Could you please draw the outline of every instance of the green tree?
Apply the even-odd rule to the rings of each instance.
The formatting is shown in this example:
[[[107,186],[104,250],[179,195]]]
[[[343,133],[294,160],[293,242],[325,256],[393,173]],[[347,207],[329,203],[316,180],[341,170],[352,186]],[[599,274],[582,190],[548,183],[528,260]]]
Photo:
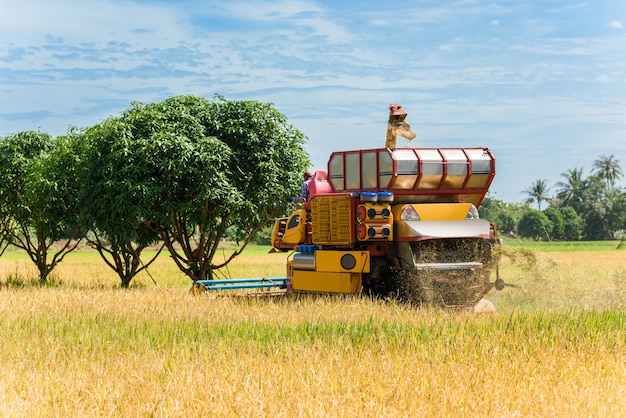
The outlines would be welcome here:
[[[4,210],[4,206],[0,204],[0,256],[3,255],[10,242],[10,237],[12,233],[13,227],[12,220],[8,213]]]
[[[306,136],[287,123],[287,118],[270,105],[254,101],[229,101],[221,96],[212,101],[191,96],[175,97],[158,104],[146,106],[141,113],[155,117],[159,115],[165,123],[154,134],[161,138],[174,139],[166,132],[174,130],[168,124],[175,125],[181,114],[193,115],[200,127],[198,134],[211,139],[215,149],[208,151],[211,157],[221,156],[219,161],[210,161],[211,172],[203,167],[190,168],[189,172],[170,171],[163,174],[162,179],[171,185],[167,193],[160,198],[168,206],[166,212],[161,208],[154,213],[169,214],[167,218],[155,219],[161,237],[179,268],[193,280],[214,277],[215,271],[224,267],[240,254],[256,233],[276,217],[287,213],[289,208],[288,197],[296,195],[300,187],[302,173],[310,164],[304,147]],[[234,225],[246,235],[235,251],[223,261],[214,262],[219,242],[229,228]],[[189,163],[170,153],[160,160],[161,167],[179,167]],[[190,195],[184,192],[184,181],[196,182],[202,178],[206,190]],[[185,137],[184,141],[191,146],[195,138]],[[209,177],[213,183],[206,182]]]
[[[10,218],[13,227],[7,239],[13,245],[25,251],[38,268],[40,281],[45,283],[50,273],[67,254],[75,249],[79,242],[79,232],[76,201],[78,185],[72,169],[77,163],[77,155],[66,137],[52,138],[49,134],[31,131],[26,131],[5,137],[0,140],[0,176],[3,180],[0,184],[0,204],[4,206],[3,210]],[[52,245],[58,242],[62,243],[53,250]]]
[[[261,245],[272,245],[271,236],[273,228],[273,225],[268,225],[258,231],[252,241],[254,244]]]
[[[626,230],[626,191],[614,188],[609,194],[608,196],[610,208],[609,213],[609,221],[612,226],[613,233]]]
[[[557,203],[561,207],[571,206],[584,219],[582,235],[585,240],[601,240],[612,239],[615,231],[622,229],[623,221],[622,191],[613,187],[598,175],[592,175],[583,179],[581,169],[567,171],[563,176],[569,179],[567,183],[562,183],[562,188],[557,197],[559,198]]]
[[[101,211],[97,217],[114,219],[130,231],[142,224],[158,235],[164,243],[177,266],[194,281],[214,276],[215,271],[225,266],[242,251],[258,230],[275,217],[285,214],[288,210],[287,197],[295,195],[299,191],[301,174],[310,164],[304,148],[305,136],[288,124],[286,118],[270,105],[253,101],[229,101],[219,96],[213,101],[193,96],[176,96],[158,103],[145,104],[135,103],[119,117],[109,119],[86,134],[90,141],[103,141],[101,152],[112,146],[107,163],[95,168],[95,176],[101,188],[93,191],[94,205],[89,211]],[[233,225],[245,233],[239,247],[222,262],[214,262],[219,242]],[[113,183],[121,183],[118,190],[108,189]],[[102,223],[98,229],[105,230]]]
[[[530,208],[522,217],[518,225],[518,232],[520,236],[535,240],[550,239],[550,232],[553,228],[553,224],[544,213]]]
[[[478,209],[481,218],[488,220],[495,224],[499,231],[506,233],[517,231],[517,224],[525,210],[524,206],[518,203],[512,203],[501,201],[503,200],[487,196],[483,201]]]
[[[604,155],[599,156],[594,162],[593,165],[595,170],[594,173],[600,178],[606,181],[607,187],[609,189],[613,189],[616,180],[622,179],[623,175],[622,168],[621,168],[619,160],[616,159],[612,153],[610,156]]]
[[[584,225],[584,221],[580,215],[570,206],[560,207],[559,211],[563,220],[563,240],[570,241],[576,241],[580,239],[583,229]]]
[[[562,174],[566,181],[557,182],[556,186],[560,188],[557,193],[557,197],[560,201],[562,206],[572,206],[578,213],[582,213],[582,205],[584,201],[584,192],[586,185],[582,167],[569,170]]]
[[[96,249],[103,260],[120,278],[122,288],[128,288],[133,278],[149,266],[158,257],[163,247],[162,243],[157,251],[143,261],[142,256],[146,248],[159,242],[159,236],[144,222],[151,208],[152,203],[147,192],[150,188],[145,185],[146,181],[158,182],[158,173],[154,173],[148,161],[144,160],[140,142],[135,139],[132,125],[124,118],[110,118],[77,134],[77,139],[82,145],[81,154],[79,204],[81,209],[81,218],[89,244]]]
[[[529,196],[527,200],[528,203],[532,203],[537,202],[538,210],[541,211],[541,203],[550,199],[550,197],[548,194],[549,188],[545,179],[538,179],[528,188],[523,191]]]
[[[606,240],[612,238],[613,225],[611,223],[611,210],[612,208],[606,183],[598,176],[592,175],[585,179],[585,184],[582,193],[582,203],[577,210],[585,220],[583,230],[583,238],[587,240]]]
[[[552,228],[550,231],[550,235],[551,239],[558,240],[563,240],[565,235],[565,223],[562,214],[560,210],[551,206],[542,211],[551,222],[552,224]]]
[[[585,222],[583,229],[583,238],[590,241],[599,240],[607,240],[612,239],[612,232],[607,220],[605,208],[601,204],[597,203],[591,206],[595,209],[587,211],[584,215]]]

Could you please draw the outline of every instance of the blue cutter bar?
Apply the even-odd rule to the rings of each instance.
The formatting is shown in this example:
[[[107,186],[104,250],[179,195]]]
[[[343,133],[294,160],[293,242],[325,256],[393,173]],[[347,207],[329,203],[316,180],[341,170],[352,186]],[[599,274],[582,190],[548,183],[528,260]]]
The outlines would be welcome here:
[[[287,279],[286,277],[281,277],[279,278],[260,278],[238,279],[212,280],[198,280],[196,283],[203,285],[208,290],[221,290],[244,289],[257,289],[261,288],[284,287]]]

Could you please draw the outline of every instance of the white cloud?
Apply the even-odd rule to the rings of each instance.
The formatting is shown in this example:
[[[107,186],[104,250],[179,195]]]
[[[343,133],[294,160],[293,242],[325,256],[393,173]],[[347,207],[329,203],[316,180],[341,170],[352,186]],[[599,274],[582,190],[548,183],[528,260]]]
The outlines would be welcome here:
[[[608,27],[618,29],[623,29],[623,26],[621,22],[616,20],[612,20],[614,21],[610,21],[607,25]]]
[[[323,9],[313,2],[301,0],[284,0],[262,1],[256,0],[254,1],[233,1],[221,3],[221,6],[217,8],[212,7],[206,10],[210,10],[209,14],[214,14],[226,17],[232,17],[241,18],[252,21],[266,20],[273,21],[289,18],[304,14],[318,13],[323,12]]]
[[[58,42],[73,43],[83,43],[115,40],[129,42],[140,40],[144,43],[150,39],[154,40],[154,46],[175,45],[179,39],[177,35],[180,28],[180,9],[157,4],[88,0],[69,0],[52,2],[44,0],[3,0],[2,11],[0,15],[0,36],[5,44],[19,46],[42,42],[47,37]],[[151,38],[144,35],[151,32],[160,34],[158,37]]]

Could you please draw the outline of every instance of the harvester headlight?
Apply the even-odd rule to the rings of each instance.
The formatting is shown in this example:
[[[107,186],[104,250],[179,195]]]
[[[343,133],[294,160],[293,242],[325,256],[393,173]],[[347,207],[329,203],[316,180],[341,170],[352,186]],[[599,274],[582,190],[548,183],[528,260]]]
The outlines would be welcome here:
[[[403,221],[419,221],[420,219],[417,213],[413,207],[409,205],[407,205],[403,210],[401,214],[400,219]]]
[[[472,204],[470,207],[466,216],[466,219],[479,219],[479,213],[476,207]]]
[[[388,219],[391,213],[389,209],[385,208],[383,209],[382,209],[381,213],[384,219]]]
[[[374,219],[376,216],[376,210],[373,208],[369,208],[367,212],[368,216],[370,219]]]

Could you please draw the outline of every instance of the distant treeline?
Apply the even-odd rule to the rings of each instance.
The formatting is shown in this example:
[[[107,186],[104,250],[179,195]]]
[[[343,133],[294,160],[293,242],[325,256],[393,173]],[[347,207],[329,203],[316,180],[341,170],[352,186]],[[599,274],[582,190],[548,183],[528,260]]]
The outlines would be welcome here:
[[[529,196],[524,203],[508,203],[487,195],[479,210],[481,217],[494,222],[502,234],[525,237],[537,240],[564,240],[571,241],[584,240],[588,241],[618,239],[623,237],[626,229],[626,189],[615,186],[616,181],[624,177],[619,161],[612,155],[602,155],[593,162],[593,169],[589,175],[585,176],[582,168],[571,169],[562,174],[564,180],[556,183],[553,194],[546,180],[538,179],[523,191]],[[530,206],[537,203],[537,210]],[[542,209],[544,202],[546,207]]]

